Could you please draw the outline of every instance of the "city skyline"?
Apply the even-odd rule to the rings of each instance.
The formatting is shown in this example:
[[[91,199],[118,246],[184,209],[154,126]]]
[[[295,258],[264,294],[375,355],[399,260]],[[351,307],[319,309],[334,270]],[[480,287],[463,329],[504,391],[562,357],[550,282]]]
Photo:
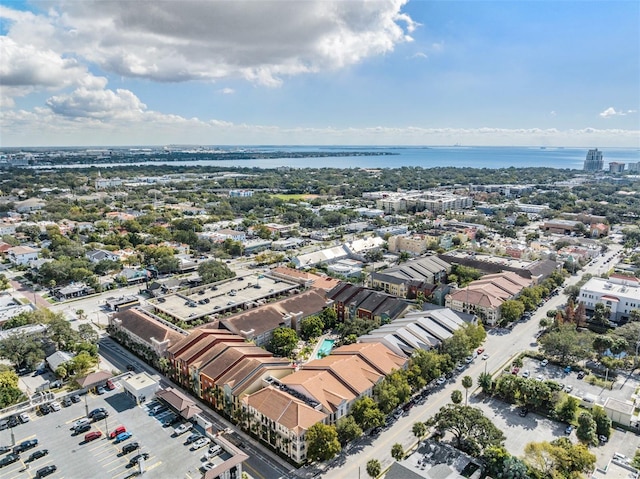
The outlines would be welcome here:
[[[178,144],[235,145],[269,144],[330,145],[448,145],[640,147],[640,4],[633,1],[605,2],[496,2],[316,1],[259,1],[137,2],[34,2],[10,1],[0,6],[0,109],[0,146],[147,145]]]

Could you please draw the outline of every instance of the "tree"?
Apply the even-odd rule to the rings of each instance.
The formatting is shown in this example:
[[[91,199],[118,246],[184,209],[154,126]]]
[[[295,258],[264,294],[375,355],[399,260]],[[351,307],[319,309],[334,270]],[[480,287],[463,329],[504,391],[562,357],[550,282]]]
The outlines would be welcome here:
[[[24,366],[33,369],[44,359],[45,355],[43,350],[41,344],[32,337],[25,334],[19,334],[10,336],[5,339],[0,341],[0,357],[5,358],[17,366]]]
[[[298,337],[294,329],[286,327],[280,327],[274,330],[272,338],[270,342],[270,351],[276,355],[282,357],[289,357],[297,345]]]
[[[47,334],[52,342],[54,342],[57,350],[66,350],[71,349],[72,345],[79,339],[78,333],[72,329],[71,324],[61,315],[57,315],[51,319],[47,325]]]
[[[525,452],[524,461],[533,468],[541,473],[542,477],[561,478],[573,478],[581,477],[580,473],[590,471],[595,463],[596,459],[595,455],[591,454],[583,444],[572,444],[568,438],[564,437],[550,442],[530,443],[525,446]]]
[[[615,340],[612,336],[600,334],[595,336],[592,344],[594,349],[600,358],[607,350],[609,350],[615,345]]]
[[[204,284],[220,281],[226,279],[235,277],[236,273],[229,269],[225,263],[218,261],[210,260],[212,261],[205,261],[198,266],[198,273]]]
[[[329,330],[334,328],[337,323],[337,313],[335,309],[331,307],[326,307],[328,308],[323,309],[319,315],[324,324],[324,328]]]
[[[471,350],[471,342],[463,329],[456,329],[451,337],[447,338],[442,342],[441,349],[442,353],[449,355],[454,364],[459,361],[463,360],[467,356]]]
[[[308,445],[307,456],[311,461],[327,461],[333,458],[341,449],[335,426],[329,426],[319,422],[308,428],[306,436]]]
[[[424,422],[415,422],[412,427],[412,431],[415,437],[420,440],[423,436],[424,437],[427,431],[427,428]]]
[[[569,360],[576,361],[589,358],[592,353],[592,333],[586,331],[578,332],[573,325],[565,324],[560,326],[555,330],[541,337],[539,342],[544,353],[557,358],[564,364]]]
[[[502,303],[500,308],[502,320],[507,323],[510,322],[514,322],[520,319],[520,317],[524,314],[525,310],[525,306],[521,301],[517,300],[507,300]]]
[[[372,459],[367,462],[366,469],[368,475],[373,478],[377,478],[380,475],[381,471],[381,465],[378,459]]]
[[[471,377],[467,375],[462,378],[462,385],[465,389],[465,405],[468,405],[468,391],[473,385],[473,381]]]
[[[566,395],[562,402],[558,406],[556,409],[557,416],[559,420],[564,422],[571,423],[575,419],[575,415],[578,409],[580,402],[578,399],[572,396]]]
[[[65,366],[68,372],[72,372],[79,376],[84,374],[98,364],[98,358],[91,356],[87,351],[82,351],[73,358],[66,363]]]
[[[496,479],[529,479],[528,469],[525,463],[519,459],[510,455],[503,447],[491,446],[484,451],[483,459],[487,468],[487,473],[492,477]]]
[[[97,344],[99,340],[99,335],[98,333],[91,324],[85,324],[87,323],[78,325],[78,335],[81,340],[94,344]]]
[[[7,289],[11,288],[11,284],[4,274],[0,274],[0,291],[3,291]]]
[[[503,434],[483,413],[480,409],[467,406],[455,405],[446,405],[439,410],[429,422],[434,425],[437,429],[444,431],[449,431],[454,437],[457,448],[476,456],[480,454],[484,449],[492,445],[502,445],[505,439]]]
[[[477,381],[479,386],[480,386],[485,394],[490,393],[492,389],[492,377],[490,373],[486,373],[482,372],[479,376]]]
[[[396,461],[400,461],[404,456],[404,450],[402,444],[398,443],[396,443],[392,446],[391,451],[391,455]]]
[[[362,435],[363,431],[358,425],[353,417],[349,415],[341,418],[337,421],[336,426],[336,430],[338,435],[338,439],[341,445],[344,446],[349,442],[358,438]]]
[[[595,421],[590,413],[585,411],[578,416],[578,426],[576,430],[576,435],[579,439],[587,444],[594,445],[598,445],[598,439],[596,431],[597,427]]]
[[[351,414],[359,426],[364,430],[368,430],[375,427],[381,426],[384,422],[384,414],[379,410],[378,406],[371,397],[366,396],[357,400],[352,407]]]
[[[303,319],[300,323],[300,334],[302,338],[306,340],[317,337],[321,335],[324,329],[324,324],[322,320],[319,316],[310,316]]]
[[[601,406],[595,405],[591,412],[593,418],[596,424],[596,434],[599,436],[604,436],[609,439],[611,432],[612,421]]]
[[[457,390],[452,391],[451,396],[451,400],[453,404],[460,404],[462,401],[462,393],[461,391],[456,389]]]

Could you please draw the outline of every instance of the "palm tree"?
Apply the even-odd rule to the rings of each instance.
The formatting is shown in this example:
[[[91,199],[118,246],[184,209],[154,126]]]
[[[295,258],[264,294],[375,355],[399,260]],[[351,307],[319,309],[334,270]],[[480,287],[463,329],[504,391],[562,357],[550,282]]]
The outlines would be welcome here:
[[[462,378],[462,385],[465,389],[465,405],[468,405],[468,391],[473,385],[473,381],[471,377],[467,375]]]
[[[417,439],[421,439],[426,433],[427,429],[425,424],[423,423],[425,422],[415,422],[412,428],[412,431],[414,435]]]
[[[392,446],[391,453],[392,457],[397,461],[400,461],[404,456],[404,451],[403,447],[400,443],[396,443]]]

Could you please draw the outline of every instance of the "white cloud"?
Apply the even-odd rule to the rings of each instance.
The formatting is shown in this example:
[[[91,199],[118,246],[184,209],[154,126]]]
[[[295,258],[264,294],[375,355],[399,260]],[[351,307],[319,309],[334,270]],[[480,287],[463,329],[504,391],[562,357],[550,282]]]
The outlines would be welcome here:
[[[235,93],[235,90],[227,87],[228,88],[223,88],[217,91],[225,95],[230,95]]]
[[[599,114],[599,116],[606,119],[611,117],[618,116],[625,116],[629,114],[635,113],[638,111],[636,110],[616,111],[614,107],[609,107]]]
[[[110,120],[126,118],[139,119],[142,112],[146,110],[146,106],[130,90],[119,89],[115,91],[102,89],[92,89],[81,87],[69,94],[50,97],[46,103],[53,113],[64,117],[75,118],[90,118],[104,120]]]
[[[554,118],[558,115],[557,114],[555,110],[553,110],[550,112],[550,116]]]
[[[364,0],[309,0],[298,2],[237,0],[231,1],[210,0],[110,2],[95,0],[59,0],[46,14],[38,15],[2,8],[0,15],[10,20],[9,35],[20,48],[46,52],[37,62],[56,64],[69,52],[116,74],[128,77],[143,77],[158,81],[216,80],[222,78],[239,77],[270,86],[278,86],[286,76],[344,67],[369,57],[389,52],[399,43],[411,41],[409,34],[418,25],[401,10],[407,0],[382,0],[371,2]],[[34,77],[44,69],[33,66],[29,76]]]
[[[411,58],[427,59],[428,57],[428,55],[422,52],[418,52],[411,56],[413,57]]]

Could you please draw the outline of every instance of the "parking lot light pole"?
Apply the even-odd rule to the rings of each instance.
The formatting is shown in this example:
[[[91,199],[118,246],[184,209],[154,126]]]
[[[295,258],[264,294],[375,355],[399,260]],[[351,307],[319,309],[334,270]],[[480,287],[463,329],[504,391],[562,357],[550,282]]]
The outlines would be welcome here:
[[[108,418],[106,415],[104,419],[105,420],[105,424],[106,434],[105,439],[108,439],[109,434],[108,425]]]
[[[14,433],[13,428],[11,425],[10,427],[11,441],[11,445],[14,446],[15,444],[15,437]]]
[[[89,415],[89,412],[87,400],[87,393],[85,393],[85,414],[88,418]]]

